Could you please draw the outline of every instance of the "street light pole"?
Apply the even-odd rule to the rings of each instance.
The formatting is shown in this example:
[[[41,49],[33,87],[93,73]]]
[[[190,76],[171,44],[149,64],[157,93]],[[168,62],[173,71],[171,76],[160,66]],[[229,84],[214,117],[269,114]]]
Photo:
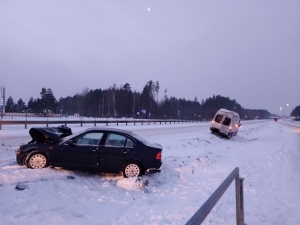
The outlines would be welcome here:
[[[286,104],[287,106],[291,106],[292,107],[291,111],[291,115],[293,110],[293,105],[290,104]]]
[[[280,107],[280,111],[283,111],[283,117],[285,117],[285,108],[284,107]]]
[[[101,100],[99,100],[99,119],[100,117],[100,106]]]

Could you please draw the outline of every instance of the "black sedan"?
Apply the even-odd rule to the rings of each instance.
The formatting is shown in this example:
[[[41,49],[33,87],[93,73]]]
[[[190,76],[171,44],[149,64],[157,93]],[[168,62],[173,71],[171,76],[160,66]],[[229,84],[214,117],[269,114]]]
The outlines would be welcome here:
[[[25,165],[29,168],[35,169],[49,166],[56,167],[61,167],[87,170],[95,170],[103,172],[107,172],[118,173],[122,171],[124,177],[135,177],[147,173],[159,172],[162,164],[161,160],[162,156],[162,146],[156,143],[152,143],[137,135],[129,131],[111,128],[90,128],[76,134],[72,134],[71,129],[66,127],[43,128],[31,128],[29,132],[33,140],[27,144],[20,146],[20,149],[16,150],[16,160],[19,165]]]

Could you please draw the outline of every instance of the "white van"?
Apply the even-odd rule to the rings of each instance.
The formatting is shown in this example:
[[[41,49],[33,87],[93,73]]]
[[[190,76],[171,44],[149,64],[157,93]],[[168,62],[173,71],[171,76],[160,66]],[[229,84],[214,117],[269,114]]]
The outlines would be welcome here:
[[[239,114],[233,111],[228,110],[224,109],[219,109],[211,122],[210,130],[214,133],[220,133],[226,135],[227,138],[229,139],[233,136],[237,135],[238,131],[238,128],[241,127]]]

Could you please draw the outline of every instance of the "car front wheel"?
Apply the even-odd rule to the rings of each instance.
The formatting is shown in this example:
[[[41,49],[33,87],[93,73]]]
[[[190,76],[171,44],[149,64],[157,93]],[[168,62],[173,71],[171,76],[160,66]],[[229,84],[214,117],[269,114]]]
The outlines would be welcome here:
[[[34,169],[38,169],[43,168],[48,166],[48,159],[44,155],[39,153],[35,153],[30,156],[29,157],[27,165],[27,167]]]
[[[228,132],[227,139],[231,139],[232,135],[231,131],[229,134]]]
[[[129,161],[131,162],[127,162],[124,166],[122,171],[123,175],[125,178],[132,177],[137,177],[143,174],[143,169],[142,167],[138,162],[134,161]]]

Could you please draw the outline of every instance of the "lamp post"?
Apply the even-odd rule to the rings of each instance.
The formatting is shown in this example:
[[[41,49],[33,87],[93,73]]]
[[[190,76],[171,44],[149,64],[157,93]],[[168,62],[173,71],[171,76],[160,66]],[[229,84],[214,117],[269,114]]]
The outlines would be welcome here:
[[[99,111],[98,115],[99,113],[99,117],[100,119],[100,114],[101,116],[100,111],[100,106],[101,100],[99,100]]]
[[[293,105],[292,105],[288,103],[287,102],[286,106],[291,106],[292,107],[291,111],[291,115],[293,110]]]
[[[285,117],[285,108],[284,107],[280,107],[280,111],[283,111],[283,117]]]

